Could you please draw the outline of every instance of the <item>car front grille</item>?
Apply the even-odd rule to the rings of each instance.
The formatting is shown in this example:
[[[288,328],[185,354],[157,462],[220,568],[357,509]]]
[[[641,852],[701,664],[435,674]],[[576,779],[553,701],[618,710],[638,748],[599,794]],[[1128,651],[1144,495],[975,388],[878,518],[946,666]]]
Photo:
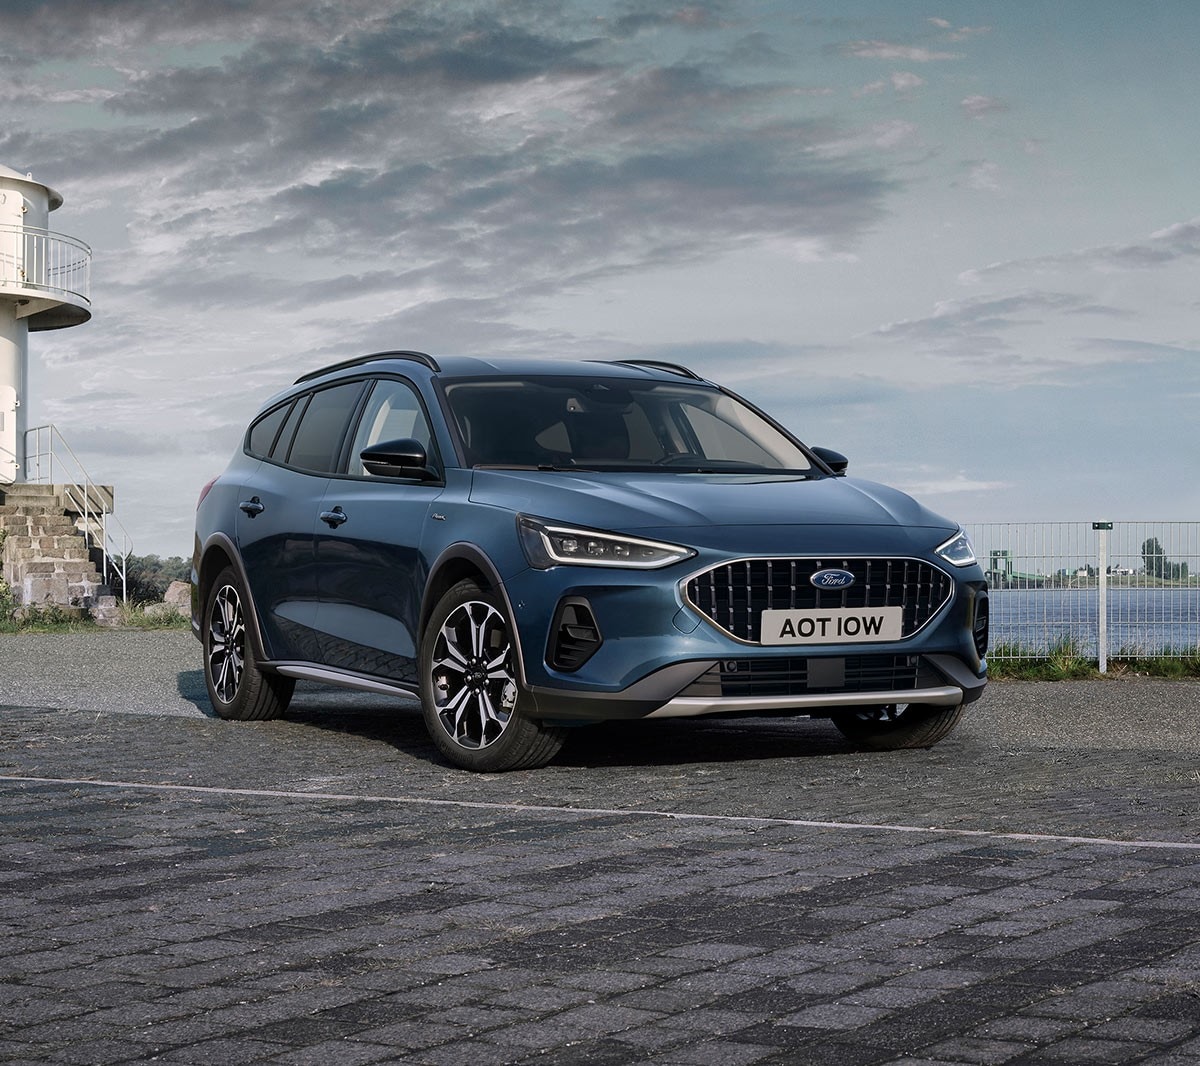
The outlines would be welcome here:
[[[950,577],[934,565],[917,559],[896,558],[878,559],[825,557],[821,558],[783,558],[742,560],[717,566],[687,581],[685,588],[686,599],[716,626],[744,642],[760,643],[760,615],[763,610],[825,609],[903,607],[902,637],[906,638],[919,631],[948,601],[954,588]],[[845,570],[854,575],[854,583],[846,589],[817,589],[809,580],[814,573],[831,568]]]
[[[783,656],[760,659],[729,660],[716,664],[679,693],[680,697],[709,698],[739,698],[795,696],[829,693],[903,692],[945,684],[944,678],[919,656],[899,655],[862,655],[840,658]]]

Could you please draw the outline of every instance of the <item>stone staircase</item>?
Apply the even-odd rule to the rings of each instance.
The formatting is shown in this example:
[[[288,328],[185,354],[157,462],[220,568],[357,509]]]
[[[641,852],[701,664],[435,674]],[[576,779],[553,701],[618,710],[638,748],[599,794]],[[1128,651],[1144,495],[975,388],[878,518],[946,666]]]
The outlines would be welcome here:
[[[89,613],[101,624],[113,624],[120,619],[118,603],[100,576],[94,551],[77,525],[81,515],[70,504],[62,486],[39,484],[16,484],[0,487],[0,531],[6,533],[0,553],[3,580],[7,583],[17,604],[24,607],[57,607]]]

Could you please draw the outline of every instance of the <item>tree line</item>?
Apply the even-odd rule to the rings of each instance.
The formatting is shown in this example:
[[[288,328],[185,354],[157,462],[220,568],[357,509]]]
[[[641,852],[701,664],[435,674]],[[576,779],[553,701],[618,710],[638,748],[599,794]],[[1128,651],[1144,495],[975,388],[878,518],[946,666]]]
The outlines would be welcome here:
[[[1187,581],[1189,574],[1188,562],[1171,562],[1157,539],[1152,537],[1144,541],[1141,549],[1146,575],[1169,581]]]
[[[180,557],[163,558],[152,554],[144,556],[129,555],[126,560],[126,591],[130,602],[143,604],[161,602],[168,587],[172,581],[191,581],[191,560]]]

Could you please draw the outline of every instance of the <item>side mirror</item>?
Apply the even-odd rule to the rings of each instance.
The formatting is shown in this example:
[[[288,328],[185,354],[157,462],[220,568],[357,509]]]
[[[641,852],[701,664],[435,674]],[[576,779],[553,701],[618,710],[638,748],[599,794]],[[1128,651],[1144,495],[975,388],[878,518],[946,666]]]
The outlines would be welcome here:
[[[367,471],[374,476],[409,478],[428,480],[436,478],[436,473],[429,467],[427,454],[424,446],[414,439],[400,439],[378,443],[362,451],[359,457]]]
[[[849,460],[839,452],[823,447],[812,447],[811,451],[837,476],[845,476]]]

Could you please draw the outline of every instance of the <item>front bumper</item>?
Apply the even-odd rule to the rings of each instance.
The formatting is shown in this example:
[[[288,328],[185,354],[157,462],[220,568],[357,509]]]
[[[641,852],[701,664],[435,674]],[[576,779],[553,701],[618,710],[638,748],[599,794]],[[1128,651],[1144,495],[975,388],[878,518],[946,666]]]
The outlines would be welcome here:
[[[736,556],[707,546],[685,564],[649,571],[564,566],[519,572],[504,580],[520,639],[523,679],[532,715],[544,720],[570,722],[625,718],[694,716],[733,713],[824,715],[846,708],[905,703],[951,706],[976,700],[986,685],[987,586],[980,567],[955,568],[913,549],[900,532],[890,541],[876,533],[880,550],[869,556],[844,556],[830,552],[783,553],[779,543],[767,543],[768,555]],[[759,643],[756,612],[765,607],[804,607],[794,586],[808,585],[803,569],[778,567],[783,558],[806,561],[849,558],[857,571],[859,560],[897,558],[919,566],[917,589],[886,601],[904,604],[905,636],[892,641],[778,645]],[[872,564],[859,575],[858,586],[896,591],[899,568]],[[774,590],[760,596],[754,582],[774,581]],[[931,577],[943,583],[931,609]],[[832,540],[844,540],[839,529],[825,534]]]
[[[727,662],[706,660],[673,664],[657,671],[617,693],[533,686],[534,716],[545,720],[575,723],[611,719],[668,718],[747,714],[825,717],[847,709],[897,704],[914,704],[950,707],[973,702],[982,696],[986,685],[986,669],[978,676],[962,660],[950,655],[924,655],[911,687],[832,692],[824,685],[813,686],[820,691],[795,691],[772,695],[728,694],[719,683],[706,682],[706,677],[720,677]],[[822,657],[823,664],[838,661],[831,657]]]

